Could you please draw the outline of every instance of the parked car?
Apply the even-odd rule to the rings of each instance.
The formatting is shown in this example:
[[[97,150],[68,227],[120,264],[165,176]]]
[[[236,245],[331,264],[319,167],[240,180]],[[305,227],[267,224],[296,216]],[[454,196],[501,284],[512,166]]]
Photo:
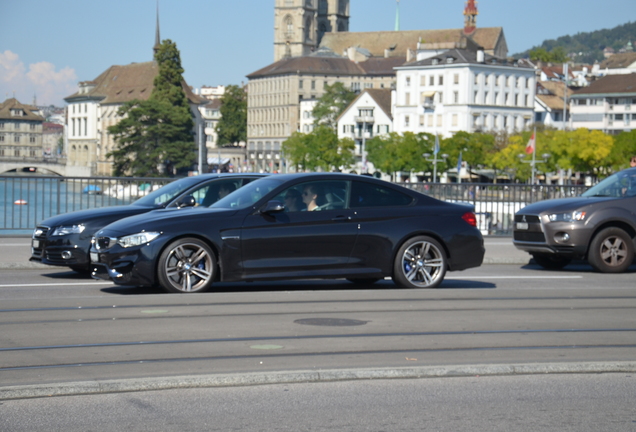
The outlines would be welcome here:
[[[62,266],[69,267],[75,271],[88,273],[91,269],[89,256],[90,242],[97,231],[112,222],[125,217],[149,212],[158,209],[181,209],[200,205],[205,206],[214,203],[218,198],[219,189],[223,186],[229,187],[233,190],[263,176],[259,174],[208,174],[183,178],[170,183],[152,192],[129,205],[97,208],[77,211],[51,217],[38,224],[32,235],[32,254],[30,260],[54,266]]]
[[[347,279],[355,283],[372,283],[389,276],[402,288],[432,288],[440,285],[447,271],[460,270],[481,265],[485,250],[472,208],[445,202],[372,177],[335,173],[307,173],[270,176],[250,183],[211,206],[186,212],[156,211],[149,215],[129,217],[106,226],[97,233],[91,252],[95,278],[111,280],[120,285],[149,286],[159,285],[168,292],[189,293],[210,290],[215,282],[294,279]]]
[[[634,242],[636,234],[636,168],[630,168],[616,173],[600,182],[578,197],[543,201],[528,205],[516,213],[513,235],[513,243],[519,249],[529,252],[540,266],[550,269],[561,269],[573,259],[585,259],[598,271],[608,273],[624,272],[634,261]]]

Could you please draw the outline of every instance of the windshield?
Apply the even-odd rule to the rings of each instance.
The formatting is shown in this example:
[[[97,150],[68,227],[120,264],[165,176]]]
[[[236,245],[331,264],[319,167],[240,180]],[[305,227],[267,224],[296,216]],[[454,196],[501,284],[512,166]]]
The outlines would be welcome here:
[[[282,180],[280,180],[268,177],[254,181],[243,187],[235,191],[213,204],[210,208],[241,209],[251,206],[282,183]]]
[[[636,170],[627,170],[616,173],[605,179],[582,194],[583,197],[631,197],[636,196]]]
[[[170,183],[156,190],[134,202],[134,205],[157,208],[162,207],[189,188],[199,180],[193,181],[193,179],[182,179]]]

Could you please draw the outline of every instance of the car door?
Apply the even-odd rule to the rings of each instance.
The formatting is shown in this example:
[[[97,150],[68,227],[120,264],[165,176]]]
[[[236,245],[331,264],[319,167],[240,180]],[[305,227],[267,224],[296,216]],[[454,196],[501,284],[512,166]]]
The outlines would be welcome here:
[[[357,234],[357,225],[352,221],[351,212],[346,205],[349,189],[349,182],[328,180],[300,183],[279,193],[274,199],[283,203],[287,195],[294,191],[302,194],[310,185],[317,186],[323,195],[319,201],[321,208],[311,212],[303,208],[289,212],[289,206],[283,211],[265,214],[256,212],[246,217],[242,228],[241,243],[243,266],[246,278],[329,277],[345,272]]]

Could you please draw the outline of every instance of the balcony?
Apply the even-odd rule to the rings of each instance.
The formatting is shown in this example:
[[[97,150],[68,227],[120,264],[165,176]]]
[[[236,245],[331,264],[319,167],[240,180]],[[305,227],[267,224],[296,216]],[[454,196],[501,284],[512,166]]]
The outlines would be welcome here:
[[[373,124],[375,121],[373,116],[357,116],[353,118],[356,123],[362,123]]]

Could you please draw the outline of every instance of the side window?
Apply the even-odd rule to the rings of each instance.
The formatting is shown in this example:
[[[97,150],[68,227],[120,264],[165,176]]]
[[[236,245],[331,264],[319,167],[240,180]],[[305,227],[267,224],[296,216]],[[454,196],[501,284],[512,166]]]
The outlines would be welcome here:
[[[205,184],[188,193],[194,197],[198,205],[208,207],[220,199],[228,195],[232,192],[241,187],[242,179],[230,179],[226,180],[216,180]]]
[[[352,183],[350,208],[373,207],[400,206],[410,205],[413,200],[410,196],[382,185],[378,185],[364,182],[355,181]]]
[[[284,203],[287,212],[306,211],[321,211],[341,209],[346,208],[348,186],[348,182],[344,181],[313,181],[299,184],[285,190],[275,198]]]

